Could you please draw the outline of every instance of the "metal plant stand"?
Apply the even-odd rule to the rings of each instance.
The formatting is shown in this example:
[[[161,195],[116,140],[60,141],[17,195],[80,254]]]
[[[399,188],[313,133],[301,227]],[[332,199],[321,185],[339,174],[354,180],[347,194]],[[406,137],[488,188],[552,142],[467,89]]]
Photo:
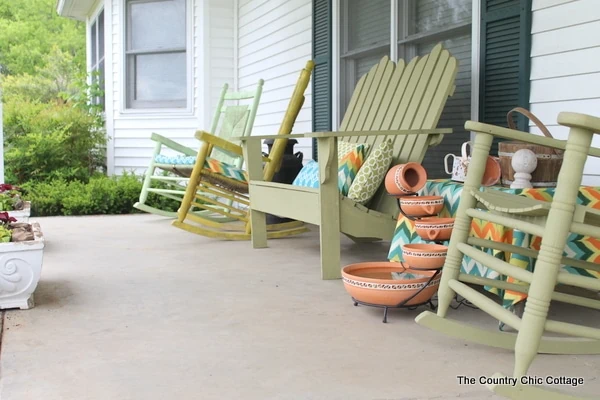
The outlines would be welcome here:
[[[357,300],[353,297],[351,298],[354,302],[354,306],[362,305],[384,309],[383,323],[387,323],[387,319],[388,309],[395,308],[404,308],[412,310],[424,305],[429,305],[431,310],[435,310],[437,306],[430,299],[425,302],[415,304],[407,305],[411,300],[417,296],[433,282],[435,278],[441,274],[442,269],[440,268],[429,269],[409,267],[414,270],[429,271],[436,271],[421,289],[416,292],[411,296],[400,303],[392,306],[368,303]],[[399,210],[402,215],[412,221],[418,220],[423,217],[411,217],[404,213],[401,206],[401,198],[394,195],[397,199]],[[418,192],[405,195],[408,196],[418,196]],[[443,244],[443,241],[433,241],[438,244]],[[403,268],[406,268],[404,262],[400,262]]]
[[[368,303],[357,300],[353,297],[352,299],[354,302],[354,306],[362,305],[384,309],[383,323],[387,323],[387,317],[388,309],[393,308],[405,308],[410,310],[414,310],[420,306],[426,305],[428,304],[432,310],[436,310],[436,305],[432,301],[432,299],[427,300],[426,302],[415,304],[407,305],[408,302],[420,294],[423,290],[427,288],[432,281],[441,273],[441,269],[437,269],[437,270],[431,277],[423,287],[408,298],[404,300],[400,303],[393,306]],[[404,263],[401,263],[403,267],[404,267]]]

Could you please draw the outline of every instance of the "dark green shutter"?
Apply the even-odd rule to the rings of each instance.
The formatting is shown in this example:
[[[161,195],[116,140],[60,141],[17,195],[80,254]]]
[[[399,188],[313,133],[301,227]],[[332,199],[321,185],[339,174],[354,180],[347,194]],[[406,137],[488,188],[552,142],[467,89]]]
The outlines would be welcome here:
[[[511,108],[519,106],[529,109],[530,76],[531,22],[531,14],[532,0],[481,0],[481,47],[479,121],[507,127],[506,114]],[[518,130],[528,130],[527,120],[519,116],[517,122]],[[494,147],[493,152],[498,151]]]
[[[331,8],[332,0],[313,0],[313,35],[312,48],[313,58],[315,65],[312,82],[312,129],[314,132],[331,130],[331,86],[331,24],[332,19]],[[316,140],[313,139],[313,159],[317,160],[317,151]]]

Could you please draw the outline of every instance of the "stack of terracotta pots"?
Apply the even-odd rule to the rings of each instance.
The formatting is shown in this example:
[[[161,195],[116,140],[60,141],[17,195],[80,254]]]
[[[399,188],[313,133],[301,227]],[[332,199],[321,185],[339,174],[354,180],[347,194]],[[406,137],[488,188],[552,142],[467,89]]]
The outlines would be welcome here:
[[[449,239],[454,225],[454,218],[441,218],[437,216],[442,210],[444,206],[444,200],[442,196],[416,196],[417,192],[423,188],[427,180],[426,170],[419,163],[408,163],[392,167],[388,173],[385,180],[386,189],[390,195],[398,197],[401,214],[414,221],[415,229],[417,233],[423,240],[437,242],[433,243],[403,244],[402,249],[404,261],[413,269],[422,270],[432,270],[441,268],[444,264],[447,251],[447,247],[438,243]]]

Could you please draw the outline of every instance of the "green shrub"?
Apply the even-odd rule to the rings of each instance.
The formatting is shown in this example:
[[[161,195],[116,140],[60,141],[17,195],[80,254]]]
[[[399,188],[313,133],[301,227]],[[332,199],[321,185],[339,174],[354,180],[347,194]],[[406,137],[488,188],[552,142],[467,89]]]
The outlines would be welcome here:
[[[29,181],[41,181],[61,178],[68,181],[75,180],[86,182],[93,173],[104,168],[105,162],[105,155],[103,150],[106,140],[104,131],[98,127],[98,122],[95,115],[78,107],[58,102],[42,103],[19,99],[5,103],[5,160],[7,181],[17,184]]]
[[[92,79],[94,83],[88,86],[87,79],[74,62],[73,55],[54,46],[44,57],[43,62],[35,68],[35,75],[25,74],[0,76],[0,84],[3,92],[4,112],[4,128],[6,177],[8,181],[18,184],[33,180],[38,181],[62,178],[68,181],[78,180],[86,182],[94,173],[105,170],[105,152],[106,138],[100,106],[93,104],[91,99],[101,95],[97,79]]]
[[[133,208],[133,204],[138,201],[142,186],[142,178],[131,174],[127,174],[119,177],[109,177],[102,175],[93,176],[86,184],[80,181],[68,181],[63,178],[57,178],[44,182],[29,182],[22,185],[26,198],[32,202],[32,216],[74,215],[118,214],[137,213],[137,209]],[[176,211],[179,206],[179,202],[151,193],[146,204],[168,211]]]

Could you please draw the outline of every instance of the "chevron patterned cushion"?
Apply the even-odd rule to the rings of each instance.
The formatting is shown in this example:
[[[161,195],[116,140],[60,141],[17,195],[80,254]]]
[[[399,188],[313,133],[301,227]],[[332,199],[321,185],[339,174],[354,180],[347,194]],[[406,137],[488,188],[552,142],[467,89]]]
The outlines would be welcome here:
[[[363,164],[365,144],[351,144],[348,152],[338,159],[339,166],[338,171],[338,186],[343,196],[347,195],[351,184]],[[295,179],[292,185],[314,188],[319,188],[319,167],[317,161],[311,160],[303,168]]]
[[[338,176],[338,185],[342,195],[347,196],[351,185],[363,164],[365,151],[363,145],[359,145],[353,150],[349,152],[339,161]]]
[[[393,144],[391,140],[387,140],[380,144],[367,158],[357,174],[348,192],[348,197],[356,202],[364,205],[372,198],[383,181],[392,161],[393,155]]]
[[[207,158],[204,165],[206,169],[210,170],[212,172],[220,174],[233,179],[237,180],[241,182],[248,182],[248,177],[247,172],[240,168],[212,158]]]
[[[349,152],[359,148],[361,145],[363,148],[363,153],[366,154],[369,149],[370,145],[366,143],[351,143],[346,141],[338,140],[338,162],[341,162],[342,158],[348,154]]]

